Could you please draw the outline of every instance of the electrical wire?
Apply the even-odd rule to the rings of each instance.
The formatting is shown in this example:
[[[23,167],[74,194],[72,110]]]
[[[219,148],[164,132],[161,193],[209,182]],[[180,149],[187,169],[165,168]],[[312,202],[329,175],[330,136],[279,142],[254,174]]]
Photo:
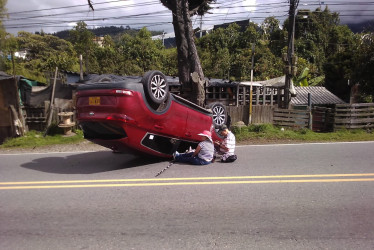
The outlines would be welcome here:
[[[109,4],[114,4],[124,2],[124,0],[113,0],[94,3],[95,8],[94,16],[82,18],[82,13],[90,13],[93,11],[88,11],[88,5],[84,4],[50,8],[46,8],[38,10],[32,10],[13,12],[8,13],[9,19],[3,19],[3,26],[8,29],[14,29],[38,27],[64,27],[60,24],[69,24],[81,21],[87,22],[87,26],[91,26],[90,22],[101,22],[105,25],[113,24],[114,25],[119,25],[112,21],[119,20],[124,21],[123,25],[127,25],[138,26],[143,25],[147,27],[170,24],[171,15],[169,10],[165,8],[165,10],[157,12],[145,12],[144,10],[160,4],[160,2],[155,0],[138,3],[125,4],[122,6],[106,6]],[[233,0],[229,2],[218,2],[211,4],[213,13],[204,15],[204,23],[209,24],[222,20],[222,16],[225,15],[224,20],[231,21],[244,20],[244,16],[248,17],[248,11],[238,11],[239,9],[253,7],[257,8],[251,15],[251,19],[256,20],[261,20],[270,15],[279,18],[287,18],[287,13],[288,1],[275,1],[252,5],[245,5],[242,0],[236,1]],[[369,7],[374,6],[374,1],[349,3],[341,1],[329,1],[328,6],[335,6],[339,7],[336,12],[340,12],[340,17],[350,17],[358,15],[351,12],[364,12],[362,17],[369,17],[372,10],[368,9],[358,9],[356,10],[352,7],[360,7],[364,6]],[[140,12],[138,14],[124,15],[118,15],[120,11]],[[305,3],[309,6],[322,6],[315,1]],[[46,11],[52,12],[57,11],[63,11],[60,13],[41,14]],[[159,19],[161,22],[155,22],[151,19]],[[342,7],[350,6],[349,11]],[[96,8],[97,4],[101,7]],[[34,13],[40,13],[38,16]],[[137,21],[140,18],[142,22]],[[111,14],[113,10],[115,14]],[[151,21],[147,22],[148,18]],[[236,9],[236,11],[230,11]]]

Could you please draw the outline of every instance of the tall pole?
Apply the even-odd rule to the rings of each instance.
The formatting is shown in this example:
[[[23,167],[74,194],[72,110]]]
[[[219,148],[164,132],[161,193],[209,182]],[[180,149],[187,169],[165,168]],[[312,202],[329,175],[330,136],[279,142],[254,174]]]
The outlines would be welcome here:
[[[200,20],[200,37],[199,38],[203,37],[202,36],[202,22],[203,24],[202,19],[202,15],[199,17],[201,17]]]
[[[53,113],[54,105],[54,100],[56,84],[58,71],[58,67],[56,67],[54,77],[52,89],[51,98],[49,107],[49,111],[47,119],[46,129],[43,136],[45,137],[48,133],[50,125],[51,125]]]
[[[165,45],[165,33],[166,35],[165,31],[163,31],[162,36],[162,43],[164,47]]]
[[[252,102],[253,86],[253,78],[254,62],[255,46],[254,42],[252,45],[252,53],[251,70],[251,77],[250,88],[249,105],[249,126],[252,122]],[[244,93],[243,93],[244,95],[246,94]]]
[[[294,43],[295,23],[295,19],[297,6],[299,2],[299,0],[290,0],[289,19],[289,28],[288,41],[288,45],[286,71],[285,85],[284,102],[284,108],[289,108],[290,98],[290,92],[291,80],[294,73],[295,73],[294,68],[294,64],[295,60],[293,60],[294,58]]]
[[[80,81],[81,83],[84,79],[83,74],[83,59],[82,55],[79,56],[80,66]]]

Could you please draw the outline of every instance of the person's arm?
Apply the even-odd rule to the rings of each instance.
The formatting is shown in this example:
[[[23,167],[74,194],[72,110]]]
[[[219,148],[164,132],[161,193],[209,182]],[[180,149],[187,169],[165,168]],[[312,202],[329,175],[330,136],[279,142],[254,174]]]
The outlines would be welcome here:
[[[225,151],[225,152],[229,150],[226,146],[225,141],[221,141],[223,142],[219,142],[218,144],[221,150]]]
[[[194,152],[192,156],[194,157],[198,155],[198,154],[201,149],[200,145],[198,145]]]

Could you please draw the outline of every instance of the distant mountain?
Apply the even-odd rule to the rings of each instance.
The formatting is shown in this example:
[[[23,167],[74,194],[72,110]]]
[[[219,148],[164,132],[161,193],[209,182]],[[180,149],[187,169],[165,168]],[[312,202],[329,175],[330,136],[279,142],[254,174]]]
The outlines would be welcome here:
[[[121,26],[120,27],[114,26],[110,26],[106,27],[100,27],[93,29],[87,29],[90,31],[97,37],[102,36],[109,35],[113,37],[126,33],[131,35],[135,35],[139,30],[140,29],[132,29],[128,26],[125,27]],[[53,35],[66,40],[69,38],[69,34],[70,30],[65,30],[54,33]],[[153,36],[162,34],[162,31],[150,31],[152,35]]]
[[[344,24],[346,25],[353,31],[351,32],[358,33],[371,31],[372,33],[374,30],[374,20],[369,20],[371,21],[366,21],[358,23],[348,23]]]

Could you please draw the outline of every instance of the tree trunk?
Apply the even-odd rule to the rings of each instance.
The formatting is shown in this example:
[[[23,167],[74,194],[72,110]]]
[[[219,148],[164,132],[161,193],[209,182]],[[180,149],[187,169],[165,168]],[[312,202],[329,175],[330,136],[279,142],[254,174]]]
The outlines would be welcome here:
[[[182,90],[186,98],[200,106],[204,106],[205,99],[204,82],[204,76],[194,40],[194,33],[190,17],[188,2],[187,0],[176,0],[175,8],[173,11],[173,23],[176,41],[178,57],[178,65],[179,79],[182,84]],[[191,77],[193,72],[196,72],[200,79],[194,78],[194,82]]]

